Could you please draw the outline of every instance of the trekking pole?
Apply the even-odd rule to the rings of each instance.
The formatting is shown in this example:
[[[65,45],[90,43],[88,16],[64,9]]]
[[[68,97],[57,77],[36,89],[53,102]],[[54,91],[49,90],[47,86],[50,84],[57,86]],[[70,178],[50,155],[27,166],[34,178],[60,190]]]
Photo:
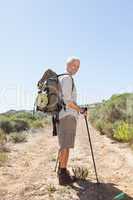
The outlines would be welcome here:
[[[59,155],[60,151],[58,151],[58,155],[56,161],[55,170],[54,171],[56,172],[59,159]]]
[[[90,134],[89,128],[87,120],[87,116],[84,116],[86,124],[88,134],[89,140],[91,151],[93,163],[96,177],[97,183],[98,185],[100,183],[98,179],[98,176],[95,162],[93,150],[91,139]]]

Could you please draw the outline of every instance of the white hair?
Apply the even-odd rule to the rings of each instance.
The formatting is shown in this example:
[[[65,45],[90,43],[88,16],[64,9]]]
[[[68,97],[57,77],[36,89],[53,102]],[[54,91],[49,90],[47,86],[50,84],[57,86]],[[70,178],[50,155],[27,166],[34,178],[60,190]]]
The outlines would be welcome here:
[[[71,56],[73,57],[69,57],[66,61],[66,63],[67,65],[73,62],[78,60],[79,61],[81,60],[77,57]]]

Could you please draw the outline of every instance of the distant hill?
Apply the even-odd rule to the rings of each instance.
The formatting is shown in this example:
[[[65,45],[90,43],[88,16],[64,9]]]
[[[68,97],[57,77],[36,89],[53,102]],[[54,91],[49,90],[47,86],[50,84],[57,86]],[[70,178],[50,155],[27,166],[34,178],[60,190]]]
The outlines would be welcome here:
[[[31,113],[33,111],[29,110],[16,110],[12,109],[5,112],[1,113],[0,114],[13,114],[23,112],[28,113],[26,112]]]

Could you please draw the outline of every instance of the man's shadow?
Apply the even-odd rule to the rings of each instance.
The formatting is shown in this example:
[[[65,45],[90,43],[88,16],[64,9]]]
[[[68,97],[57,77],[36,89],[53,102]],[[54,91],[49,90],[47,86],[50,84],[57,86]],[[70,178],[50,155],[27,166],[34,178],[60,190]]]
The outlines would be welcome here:
[[[102,183],[102,182],[99,184],[92,182],[88,180],[78,180],[76,184],[77,185],[71,185],[69,186],[73,188],[72,189],[76,190],[80,200],[113,200],[114,197],[119,194],[123,192],[124,191],[119,190],[115,184],[111,183]],[[127,200],[133,200],[133,198],[127,195],[127,194],[123,194],[125,195],[121,198],[118,199]]]

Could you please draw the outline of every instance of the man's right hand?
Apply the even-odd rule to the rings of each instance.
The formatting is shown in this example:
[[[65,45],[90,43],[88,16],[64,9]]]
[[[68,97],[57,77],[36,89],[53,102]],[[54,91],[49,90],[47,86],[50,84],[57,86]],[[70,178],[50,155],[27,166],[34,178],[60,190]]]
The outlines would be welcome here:
[[[87,107],[80,107],[74,102],[69,102],[69,104],[67,104],[68,107],[74,109],[75,110],[79,113],[85,115],[83,116],[87,116]]]

